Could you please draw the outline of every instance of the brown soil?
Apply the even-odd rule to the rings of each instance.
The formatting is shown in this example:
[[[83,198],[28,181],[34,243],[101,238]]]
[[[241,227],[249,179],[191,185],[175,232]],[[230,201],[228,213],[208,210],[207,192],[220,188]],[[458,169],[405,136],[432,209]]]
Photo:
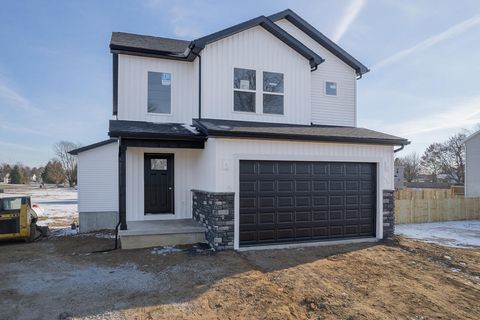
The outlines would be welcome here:
[[[0,246],[0,318],[11,319],[196,319],[307,319],[477,319],[480,314],[480,250],[444,247],[401,238],[381,243],[318,247],[298,249],[239,252],[233,251],[214,253],[196,248],[184,248],[184,252],[161,255],[149,249],[95,253],[91,251],[112,247],[113,239],[77,235],[50,239],[28,244],[15,243]]]

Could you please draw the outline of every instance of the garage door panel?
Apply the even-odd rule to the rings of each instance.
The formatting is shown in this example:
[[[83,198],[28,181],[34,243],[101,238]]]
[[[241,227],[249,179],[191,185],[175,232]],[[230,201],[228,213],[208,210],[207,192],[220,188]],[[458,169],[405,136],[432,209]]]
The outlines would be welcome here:
[[[275,240],[275,231],[274,229],[270,229],[268,230],[260,230],[258,233],[258,240],[261,241],[271,241]]]
[[[256,162],[242,161],[240,163],[240,174],[244,175],[247,174],[255,174],[256,172],[257,163]]]
[[[375,164],[330,162],[240,161],[240,228],[241,234],[240,245],[318,240],[319,239],[343,238],[375,235],[376,189]]]
[[[273,212],[267,212],[263,213],[263,212],[258,214],[258,223],[261,224],[274,224],[275,222],[275,213]]]
[[[312,236],[312,228],[306,227],[308,228],[297,228],[299,227],[295,228],[295,237],[297,240],[310,239]]]
[[[276,172],[275,163],[271,162],[259,162],[258,167],[258,171],[259,175],[272,175]]]
[[[256,243],[257,241],[257,231],[255,230],[251,231],[240,231],[239,238],[240,238],[240,242],[247,244],[252,243]]]
[[[240,204],[240,209],[256,209],[257,207],[257,198],[253,196],[244,196],[240,195],[240,199],[239,206]]]
[[[284,181],[278,181],[277,184],[277,188],[278,192],[290,192],[290,193],[294,191],[294,181],[288,180]]]
[[[280,240],[293,240],[294,238],[294,230],[291,228],[279,228],[277,231],[277,239]]]
[[[275,207],[276,197],[272,196],[264,196],[258,198],[258,204],[259,208],[273,208]]]
[[[293,163],[283,162],[279,162],[277,166],[278,174],[281,175],[292,175],[294,172],[294,165]]]
[[[292,196],[281,196],[277,197],[277,204],[278,208],[293,208],[294,206],[294,197]]]
[[[242,181],[240,184],[240,193],[250,192],[253,193],[257,192],[257,181],[255,180],[253,181]]]
[[[309,180],[299,180],[295,181],[295,192],[306,192],[310,193],[311,191],[311,181]]]
[[[273,180],[264,180],[258,182],[258,191],[259,193],[270,192],[274,192],[276,187],[275,186],[275,181]]]

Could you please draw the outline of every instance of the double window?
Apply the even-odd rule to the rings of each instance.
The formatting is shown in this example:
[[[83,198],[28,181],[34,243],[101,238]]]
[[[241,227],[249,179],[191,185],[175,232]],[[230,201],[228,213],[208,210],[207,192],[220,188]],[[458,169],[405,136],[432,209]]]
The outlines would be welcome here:
[[[148,72],[148,99],[147,108],[149,113],[167,114],[171,114],[171,73],[159,72]]]
[[[249,112],[256,113],[256,82],[257,74],[256,70],[234,68],[234,111]],[[273,114],[284,115],[284,75],[281,73],[263,71],[261,74],[263,85],[262,90],[263,114]]]

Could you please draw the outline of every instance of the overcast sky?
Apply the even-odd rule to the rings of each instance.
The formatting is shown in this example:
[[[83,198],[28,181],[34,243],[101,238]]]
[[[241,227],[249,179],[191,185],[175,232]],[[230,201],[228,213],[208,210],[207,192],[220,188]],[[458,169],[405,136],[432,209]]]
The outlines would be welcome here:
[[[0,162],[21,162],[33,166],[42,165],[53,156],[52,145],[62,139],[87,145],[107,138],[108,121],[111,117],[112,99],[112,63],[108,45],[112,30],[177,38],[190,40],[260,15],[269,15],[289,7],[371,69],[358,83],[358,125],[408,138],[413,143],[405,149],[404,154],[415,151],[421,153],[429,143],[446,139],[450,135],[464,128],[471,128],[480,121],[480,0],[436,1],[369,0],[265,1],[169,1],[159,0],[133,1],[94,1],[13,0],[2,2],[0,13]]]

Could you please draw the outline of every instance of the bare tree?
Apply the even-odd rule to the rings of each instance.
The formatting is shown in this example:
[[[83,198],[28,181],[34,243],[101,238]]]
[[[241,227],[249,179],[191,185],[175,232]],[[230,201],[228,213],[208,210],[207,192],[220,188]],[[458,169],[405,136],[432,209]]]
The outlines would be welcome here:
[[[420,158],[417,153],[414,152],[409,155],[403,157],[397,158],[396,163],[403,166],[404,168],[404,175],[405,179],[407,182],[411,182],[417,180],[421,171],[421,163]]]
[[[70,187],[72,187],[76,184],[77,180],[77,160],[75,156],[70,154],[69,152],[80,147],[80,145],[67,141],[61,141],[55,144],[54,149],[55,154],[58,158],[64,170],[66,179],[68,182]]]
[[[434,183],[438,182],[438,175],[442,173],[441,152],[442,154],[443,145],[439,143],[434,143],[428,146],[421,158],[421,164],[423,171],[431,176]]]
[[[453,181],[459,184],[464,184],[465,164],[465,148],[463,143],[467,136],[463,133],[458,133],[448,139],[443,145],[441,155],[442,172],[448,177],[450,181]]]
[[[426,150],[422,157],[422,168],[428,173],[437,178],[439,174],[444,174],[448,182],[454,182],[460,184],[464,183],[465,159],[465,149],[463,143],[466,137],[466,133],[459,133],[452,136],[446,141],[442,143],[435,143],[430,145]]]

